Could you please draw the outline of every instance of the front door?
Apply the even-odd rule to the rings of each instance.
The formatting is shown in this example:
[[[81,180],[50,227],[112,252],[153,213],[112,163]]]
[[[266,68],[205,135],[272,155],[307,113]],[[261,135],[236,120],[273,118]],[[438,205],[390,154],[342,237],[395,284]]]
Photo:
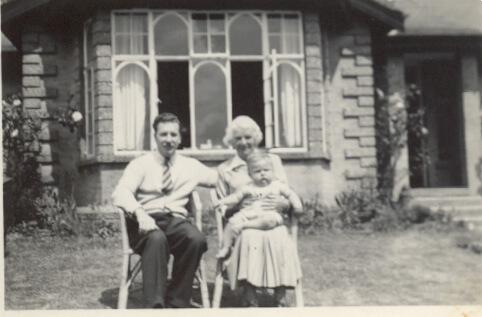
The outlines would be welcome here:
[[[442,59],[431,58],[413,63],[407,69],[406,75],[407,85],[414,84],[421,89],[421,95],[419,107],[424,107],[425,111],[423,119],[424,125],[427,130],[427,134],[417,137],[409,134],[410,173],[411,171],[410,182],[412,188],[423,187],[429,188],[440,187],[459,187],[466,186],[466,179],[464,167],[463,121],[462,116],[460,89],[460,74],[458,65],[455,58],[449,59]],[[422,152],[427,154],[421,157]],[[418,155],[417,161],[413,158]]]

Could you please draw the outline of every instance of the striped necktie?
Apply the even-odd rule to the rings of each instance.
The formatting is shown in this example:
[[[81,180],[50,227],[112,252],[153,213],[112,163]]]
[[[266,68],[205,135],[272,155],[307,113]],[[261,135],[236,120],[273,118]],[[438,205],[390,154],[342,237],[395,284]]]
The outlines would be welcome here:
[[[163,193],[167,195],[168,194],[172,191],[173,187],[173,185],[170,168],[170,162],[169,158],[165,158],[165,162],[163,176],[163,185],[162,189]]]

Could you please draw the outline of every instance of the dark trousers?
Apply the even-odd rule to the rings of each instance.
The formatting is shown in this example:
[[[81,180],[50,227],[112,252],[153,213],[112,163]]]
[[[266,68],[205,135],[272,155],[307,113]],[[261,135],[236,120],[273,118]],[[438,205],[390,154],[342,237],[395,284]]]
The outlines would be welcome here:
[[[184,219],[167,214],[151,214],[160,230],[151,231],[146,234],[139,234],[137,221],[128,221],[128,227],[130,244],[134,251],[142,256],[143,292],[147,307],[189,307],[194,277],[202,255],[207,249],[206,238],[197,228]],[[174,256],[171,281],[167,287],[168,264],[170,253]]]

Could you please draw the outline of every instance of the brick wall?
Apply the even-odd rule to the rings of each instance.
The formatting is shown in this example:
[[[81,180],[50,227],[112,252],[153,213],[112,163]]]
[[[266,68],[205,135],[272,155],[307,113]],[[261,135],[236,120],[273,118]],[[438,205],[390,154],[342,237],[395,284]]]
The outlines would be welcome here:
[[[341,32],[328,32],[327,39],[328,69],[325,83],[327,110],[327,120],[330,124],[329,129],[331,162],[330,167],[332,171],[333,181],[338,191],[351,187],[368,187],[374,182],[376,175],[375,111],[374,104],[374,82],[371,52],[371,38],[369,28],[360,21],[354,21],[353,25],[349,30]]]
[[[63,36],[48,30],[43,25],[24,25],[22,35],[22,86],[24,101],[24,109],[31,111],[39,111],[43,117],[43,127],[40,138],[41,139],[40,158],[42,180],[46,183],[57,183],[61,189],[69,190],[76,173],[79,154],[78,152],[77,131],[72,132],[67,128],[61,126],[54,120],[54,116],[61,113],[70,106],[80,110],[81,104],[81,91],[79,55],[79,42],[76,36]]]
[[[94,56],[95,73],[94,80],[94,91],[95,97],[94,101],[95,125],[95,148],[96,158],[101,161],[112,161],[113,157],[113,134],[112,111],[112,79],[111,58],[112,54],[111,39],[111,30],[110,13],[106,11],[100,11],[93,19],[92,31],[94,50],[93,48]]]
[[[321,32],[318,14],[310,12],[303,12],[304,32],[305,55],[306,63],[306,102],[308,121],[308,147],[311,152],[325,152],[326,148],[325,138],[322,97],[322,84],[323,74],[321,52]]]

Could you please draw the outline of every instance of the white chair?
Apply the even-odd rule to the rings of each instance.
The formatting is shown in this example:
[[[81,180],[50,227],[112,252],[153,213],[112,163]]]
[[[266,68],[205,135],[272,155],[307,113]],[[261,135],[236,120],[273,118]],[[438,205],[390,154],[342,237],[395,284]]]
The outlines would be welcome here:
[[[221,300],[225,275],[223,259],[219,259],[217,263],[215,281],[212,308],[219,308]],[[221,248],[222,244],[223,236],[223,232],[225,221],[223,218],[223,211],[221,208],[217,208],[215,213],[217,226],[218,238],[218,247]],[[291,237],[294,243],[296,251],[297,252],[298,221],[298,218],[294,216],[291,216],[289,229]],[[295,295],[296,307],[303,307],[304,305],[303,297],[302,292],[302,283],[300,279],[294,289]],[[215,190],[211,190],[210,192],[212,203],[216,202],[218,199],[218,197]]]
[[[123,209],[118,208],[120,219],[120,226],[122,238],[123,261],[121,275],[121,281],[119,290],[118,305],[118,309],[126,309],[129,291],[132,284],[141,269],[141,257],[133,251],[129,245],[128,231],[125,217],[130,217]],[[204,261],[201,259],[195,278],[199,281],[202,301],[202,307],[206,308],[210,308],[210,303],[206,277],[204,266]],[[198,229],[202,232],[202,204],[198,194],[195,190],[191,195],[188,208],[194,216],[195,223]],[[191,300],[191,305],[199,307],[201,306]],[[172,267],[172,261],[171,259],[169,267]],[[130,264],[135,260],[133,266]]]

